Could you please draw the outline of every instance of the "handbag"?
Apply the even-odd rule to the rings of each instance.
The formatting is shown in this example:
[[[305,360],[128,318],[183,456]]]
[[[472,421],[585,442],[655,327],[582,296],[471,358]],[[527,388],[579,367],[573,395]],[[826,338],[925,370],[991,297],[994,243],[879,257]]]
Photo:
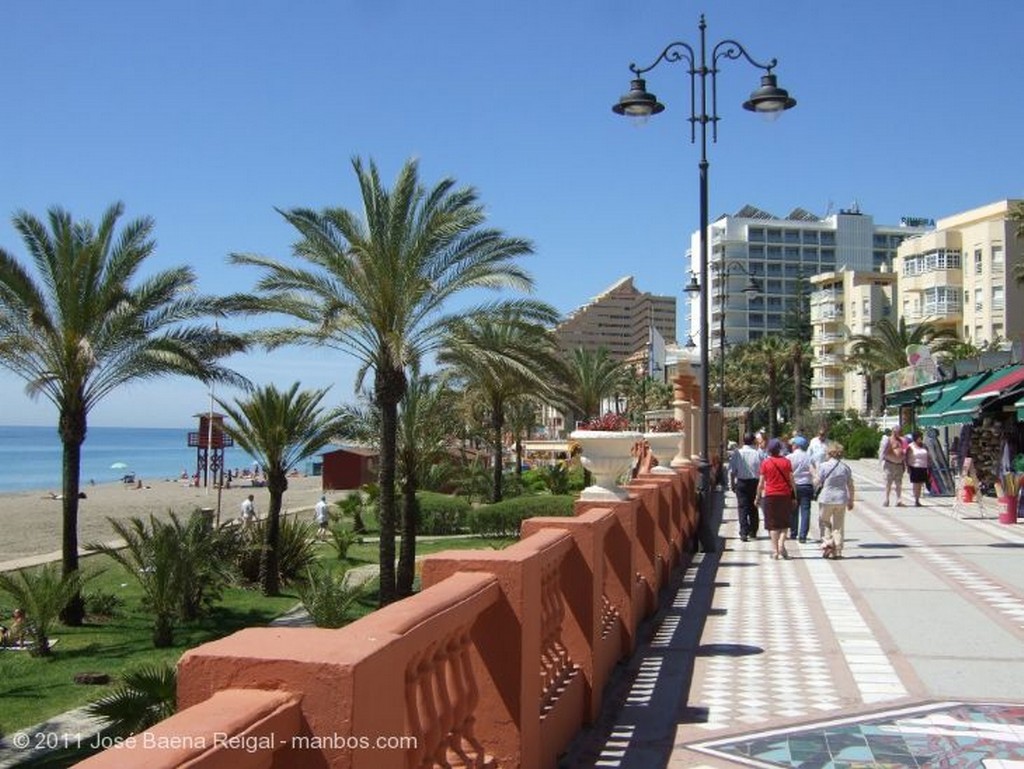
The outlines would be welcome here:
[[[815,486],[812,497],[814,501],[817,501],[823,488],[826,478],[843,462],[839,461],[833,468],[820,479],[818,484]]]

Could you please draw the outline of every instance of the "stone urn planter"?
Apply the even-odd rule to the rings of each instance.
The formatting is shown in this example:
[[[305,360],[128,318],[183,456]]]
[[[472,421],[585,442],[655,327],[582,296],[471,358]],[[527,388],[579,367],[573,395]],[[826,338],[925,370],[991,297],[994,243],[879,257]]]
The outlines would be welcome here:
[[[671,468],[672,463],[681,455],[684,432],[650,432],[644,434],[644,438],[649,444],[654,455],[657,459],[659,464],[651,472],[674,472]]]
[[[630,470],[633,461],[631,450],[635,443],[643,439],[643,433],[628,431],[575,430],[569,437],[580,444],[582,451],[581,459],[584,466],[593,476],[594,484],[584,489],[579,499],[590,501],[620,501],[628,498],[628,492],[618,485],[619,478]]]

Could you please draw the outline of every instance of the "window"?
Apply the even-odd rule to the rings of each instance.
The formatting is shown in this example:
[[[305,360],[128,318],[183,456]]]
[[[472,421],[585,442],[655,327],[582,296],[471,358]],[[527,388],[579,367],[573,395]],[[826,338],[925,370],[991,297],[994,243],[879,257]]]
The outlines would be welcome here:
[[[810,231],[806,230],[802,232],[802,242],[805,244],[811,244],[816,245],[818,242],[818,233],[815,231]]]
[[[992,291],[992,301],[991,310],[1004,310],[1004,290],[1003,286],[993,286]]]
[[[1002,338],[1003,334],[1004,327],[1002,323],[997,323],[992,325],[993,333],[993,341],[997,340]]]
[[[764,259],[764,246],[759,245],[757,246],[749,246],[748,252],[750,258]]]
[[[752,242],[764,242],[765,238],[765,232],[764,228],[758,227],[750,227],[748,230],[748,240]]]
[[[974,256],[975,274],[979,275],[983,273],[983,258],[981,249],[976,249],[974,252]]]
[[[983,308],[983,301],[984,297],[982,288],[976,288],[974,293],[974,297],[975,311],[980,312]]]
[[[992,244],[992,267],[994,272],[1001,272],[1004,267],[1004,250],[1002,244]]]
[[[820,235],[820,241],[822,245],[835,245],[836,241],[836,235],[834,231],[823,231]]]
[[[769,246],[767,250],[767,259],[772,260],[782,260],[782,248],[779,246]]]

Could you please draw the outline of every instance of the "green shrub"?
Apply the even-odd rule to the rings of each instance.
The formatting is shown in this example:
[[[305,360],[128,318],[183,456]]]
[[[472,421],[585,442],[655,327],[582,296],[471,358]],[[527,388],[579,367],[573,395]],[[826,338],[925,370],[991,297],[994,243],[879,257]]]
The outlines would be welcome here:
[[[356,609],[361,600],[370,596],[375,587],[372,583],[352,584],[346,577],[346,573],[314,565],[307,570],[307,579],[298,589],[301,601],[318,628],[340,628],[357,617]]]
[[[354,530],[346,528],[338,523],[330,527],[331,538],[330,543],[336,551],[339,560],[343,560],[347,558],[347,554],[352,545],[356,544],[361,538]]]
[[[539,495],[513,498],[494,504],[484,505],[471,511],[469,518],[469,528],[471,533],[486,537],[518,537],[522,520],[532,517],[543,516],[572,516],[575,498],[569,495]]]
[[[471,507],[468,501],[461,497],[420,490],[416,495],[419,508],[419,515],[417,533],[422,535],[441,536],[463,533],[467,527],[467,520]]]
[[[295,516],[282,516],[280,524],[280,538],[279,567],[281,580],[287,583],[294,582],[303,578],[308,568],[316,559],[315,543],[314,539],[316,526],[310,522],[301,520]],[[266,534],[266,519],[262,519],[250,525],[242,527],[236,531],[240,541],[236,564],[243,580],[249,583],[258,583],[260,576],[260,562]]]
[[[101,590],[87,592],[83,597],[88,615],[102,617],[116,617],[121,615],[125,606],[125,601],[117,594]]]
[[[876,457],[882,433],[876,428],[866,423],[858,416],[848,417],[832,424],[828,432],[828,438],[842,444],[844,448],[845,458],[852,459],[869,458]]]
[[[118,688],[86,707],[89,715],[106,720],[105,734],[117,737],[126,737],[143,731],[174,714],[177,708],[176,691],[176,667],[166,662],[161,664],[146,664],[135,670],[126,672],[122,677],[122,683]]]

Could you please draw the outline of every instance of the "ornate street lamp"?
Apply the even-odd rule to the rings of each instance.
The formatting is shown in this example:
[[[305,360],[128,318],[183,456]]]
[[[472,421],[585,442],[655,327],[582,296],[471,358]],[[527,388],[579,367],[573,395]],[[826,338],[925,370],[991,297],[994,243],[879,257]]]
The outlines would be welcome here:
[[[671,42],[651,65],[641,68],[634,63],[628,67],[635,74],[629,89],[612,108],[614,113],[642,120],[666,109],[653,94],[648,92],[643,75],[664,62],[687,62],[690,79],[690,113],[691,143],[696,143],[699,125],[701,154],[699,164],[700,249],[699,283],[695,275],[691,286],[696,282],[700,297],[701,318],[700,341],[701,378],[700,383],[701,411],[701,512],[702,550],[715,549],[710,540],[711,503],[710,494],[709,423],[710,410],[709,393],[708,280],[708,191],[707,126],[712,125],[712,142],[717,142],[717,76],[721,60],[745,58],[752,66],[765,71],[760,85],[743,105],[745,109],[770,116],[792,108],[796,102],[785,89],[779,88],[773,70],[777,63],[775,58],[765,65],[753,59],[739,42],[727,39],[714,45],[710,53],[710,67],[707,52],[705,19],[703,13],[699,20],[699,54],[686,42]],[[711,103],[708,111],[709,94]]]

